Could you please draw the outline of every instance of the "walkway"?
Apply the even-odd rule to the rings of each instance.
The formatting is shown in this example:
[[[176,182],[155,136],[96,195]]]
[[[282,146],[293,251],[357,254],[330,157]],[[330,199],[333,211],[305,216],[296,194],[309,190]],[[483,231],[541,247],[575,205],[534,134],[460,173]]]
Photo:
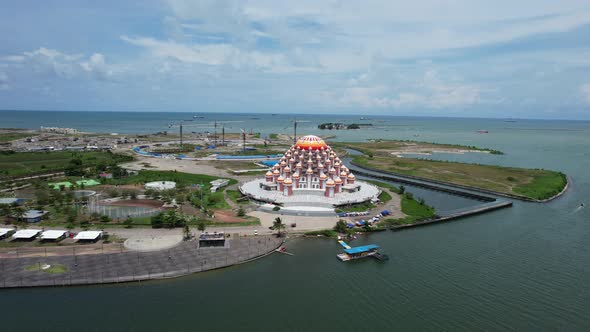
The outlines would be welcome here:
[[[169,278],[240,264],[266,255],[272,252],[281,245],[284,239],[273,236],[262,236],[240,237],[234,235],[226,241],[225,247],[213,248],[199,248],[198,241],[183,242],[176,247],[166,250],[147,252],[128,252],[87,255],[77,255],[46,257],[0,258],[0,288],[17,287],[52,286],[59,286],[89,284],[114,283]],[[67,272],[59,274],[50,274],[34,268],[45,264],[51,265],[60,264],[67,267]],[[27,267],[33,267],[32,271],[27,271]]]

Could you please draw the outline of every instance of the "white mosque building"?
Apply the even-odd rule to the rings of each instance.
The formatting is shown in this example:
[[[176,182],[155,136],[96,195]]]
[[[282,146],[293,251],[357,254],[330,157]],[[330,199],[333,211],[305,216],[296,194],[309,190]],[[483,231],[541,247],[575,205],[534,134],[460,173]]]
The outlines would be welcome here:
[[[316,203],[312,205],[333,206],[358,203],[374,199],[381,193],[378,188],[370,184],[356,180],[355,176],[342,162],[333,150],[318,136],[309,135],[300,138],[293,146],[289,148],[273,167],[266,173],[264,179],[258,179],[243,184],[240,188],[243,193],[257,200],[270,203],[303,204]]]

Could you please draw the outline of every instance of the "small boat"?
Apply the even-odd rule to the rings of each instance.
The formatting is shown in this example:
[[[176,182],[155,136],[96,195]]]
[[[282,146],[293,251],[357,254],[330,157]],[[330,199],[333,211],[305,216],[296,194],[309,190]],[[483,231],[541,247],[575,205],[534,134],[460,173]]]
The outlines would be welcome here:
[[[481,133],[479,134],[485,133],[489,133],[489,131],[487,130],[478,130],[477,133]]]
[[[286,247],[282,246],[278,248],[275,251],[279,253],[288,255],[293,256],[295,255],[292,253],[290,253],[286,251]]]

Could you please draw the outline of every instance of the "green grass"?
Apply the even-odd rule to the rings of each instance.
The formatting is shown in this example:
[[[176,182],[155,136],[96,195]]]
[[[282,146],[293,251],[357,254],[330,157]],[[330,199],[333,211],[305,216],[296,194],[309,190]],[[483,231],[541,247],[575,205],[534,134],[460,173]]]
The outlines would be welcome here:
[[[318,235],[327,237],[332,238],[336,238],[338,235],[339,234],[335,231],[331,229],[325,229],[327,230],[322,230],[305,232],[304,235],[309,236],[318,236]]]
[[[336,212],[363,212],[376,207],[375,205],[369,202],[365,202],[363,203],[353,204],[349,206],[341,206],[336,209]],[[391,199],[391,197],[388,198]]]
[[[102,163],[111,164],[119,162],[132,161],[132,157],[105,152],[76,152],[59,151],[55,152],[0,152],[0,174],[11,177],[24,176],[61,171],[65,170],[69,165],[72,158],[80,158],[82,162],[82,167],[92,167]]]
[[[207,227],[228,227],[249,226],[256,226],[260,225],[260,220],[257,218],[253,217],[249,217],[248,220],[241,222],[223,223],[225,222],[211,222],[207,223]]]
[[[385,203],[391,200],[392,198],[392,196],[386,191],[382,191],[380,195],[378,196],[379,200],[383,203]]]
[[[411,224],[421,220],[430,218],[435,216],[435,209],[425,204],[421,204],[417,201],[411,198],[404,194],[401,200],[401,209],[403,213],[407,215],[407,217],[396,219],[390,218],[385,220],[386,222],[399,225],[404,224]]]
[[[125,184],[141,184],[154,181],[175,181],[179,187],[188,186],[195,184],[203,184],[206,191],[211,187],[209,182],[219,178],[213,176],[198,174],[193,174],[171,171],[142,170],[136,175],[118,179],[111,179],[106,181],[107,184],[116,184],[120,185]],[[235,184],[238,182],[234,179],[230,179],[229,185]]]
[[[246,200],[238,200],[243,197],[244,197],[239,190],[226,190],[226,192],[231,201],[232,201],[237,204],[241,204],[248,203],[248,201]]]
[[[49,268],[45,269],[41,269],[41,267],[45,264],[43,263],[39,263],[31,265],[25,267],[26,272],[27,271],[39,271],[44,272],[50,274],[60,274],[68,272],[68,268],[64,265],[60,264],[51,264]]]
[[[442,161],[407,158],[398,158],[387,156],[375,156],[371,158],[357,156],[352,159],[357,164],[379,170],[405,175],[414,176],[466,186],[535,199],[544,199],[552,197],[563,189],[566,183],[566,176],[559,172],[549,170],[520,168]]]
[[[0,133],[0,142],[7,142],[23,138],[29,137],[34,135],[35,134],[27,133]]]
[[[274,133],[269,134],[269,139],[277,139],[279,138],[278,134]]]
[[[379,181],[371,180],[362,180],[364,181],[375,185],[379,187],[387,189],[395,193],[399,193],[400,192],[399,188],[393,185]]]
[[[543,174],[534,176],[533,181],[527,184],[522,184],[513,188],[513,191],[518,194],[535,199],[540,200],[549,198],[559,194],[567,184],[567,179],[566,175],[560,172],[550,172]]]

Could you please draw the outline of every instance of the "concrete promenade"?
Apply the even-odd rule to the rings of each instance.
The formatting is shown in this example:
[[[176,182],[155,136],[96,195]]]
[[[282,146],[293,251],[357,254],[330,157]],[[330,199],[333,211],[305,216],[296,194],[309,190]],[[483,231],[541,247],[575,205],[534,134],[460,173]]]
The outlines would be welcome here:
[[[271,253],[283,243],[284,238],[278,238],[274,235],[239,237],[233,233],[231,238],[227,239],[224,247],[217,247],[199,248],[198,241],[186,241],[170,249],[147,252],[126,251],[117,253],[109,252],[99,254],[65,255],[60,256],[5,258],[0,259],[0,288],[47,286],[58,286],[113,283],[169,278],[230,266],[250,261]],[[68,268],[66,273],[52,274],[33,267],[46,265],[60,264]]]

